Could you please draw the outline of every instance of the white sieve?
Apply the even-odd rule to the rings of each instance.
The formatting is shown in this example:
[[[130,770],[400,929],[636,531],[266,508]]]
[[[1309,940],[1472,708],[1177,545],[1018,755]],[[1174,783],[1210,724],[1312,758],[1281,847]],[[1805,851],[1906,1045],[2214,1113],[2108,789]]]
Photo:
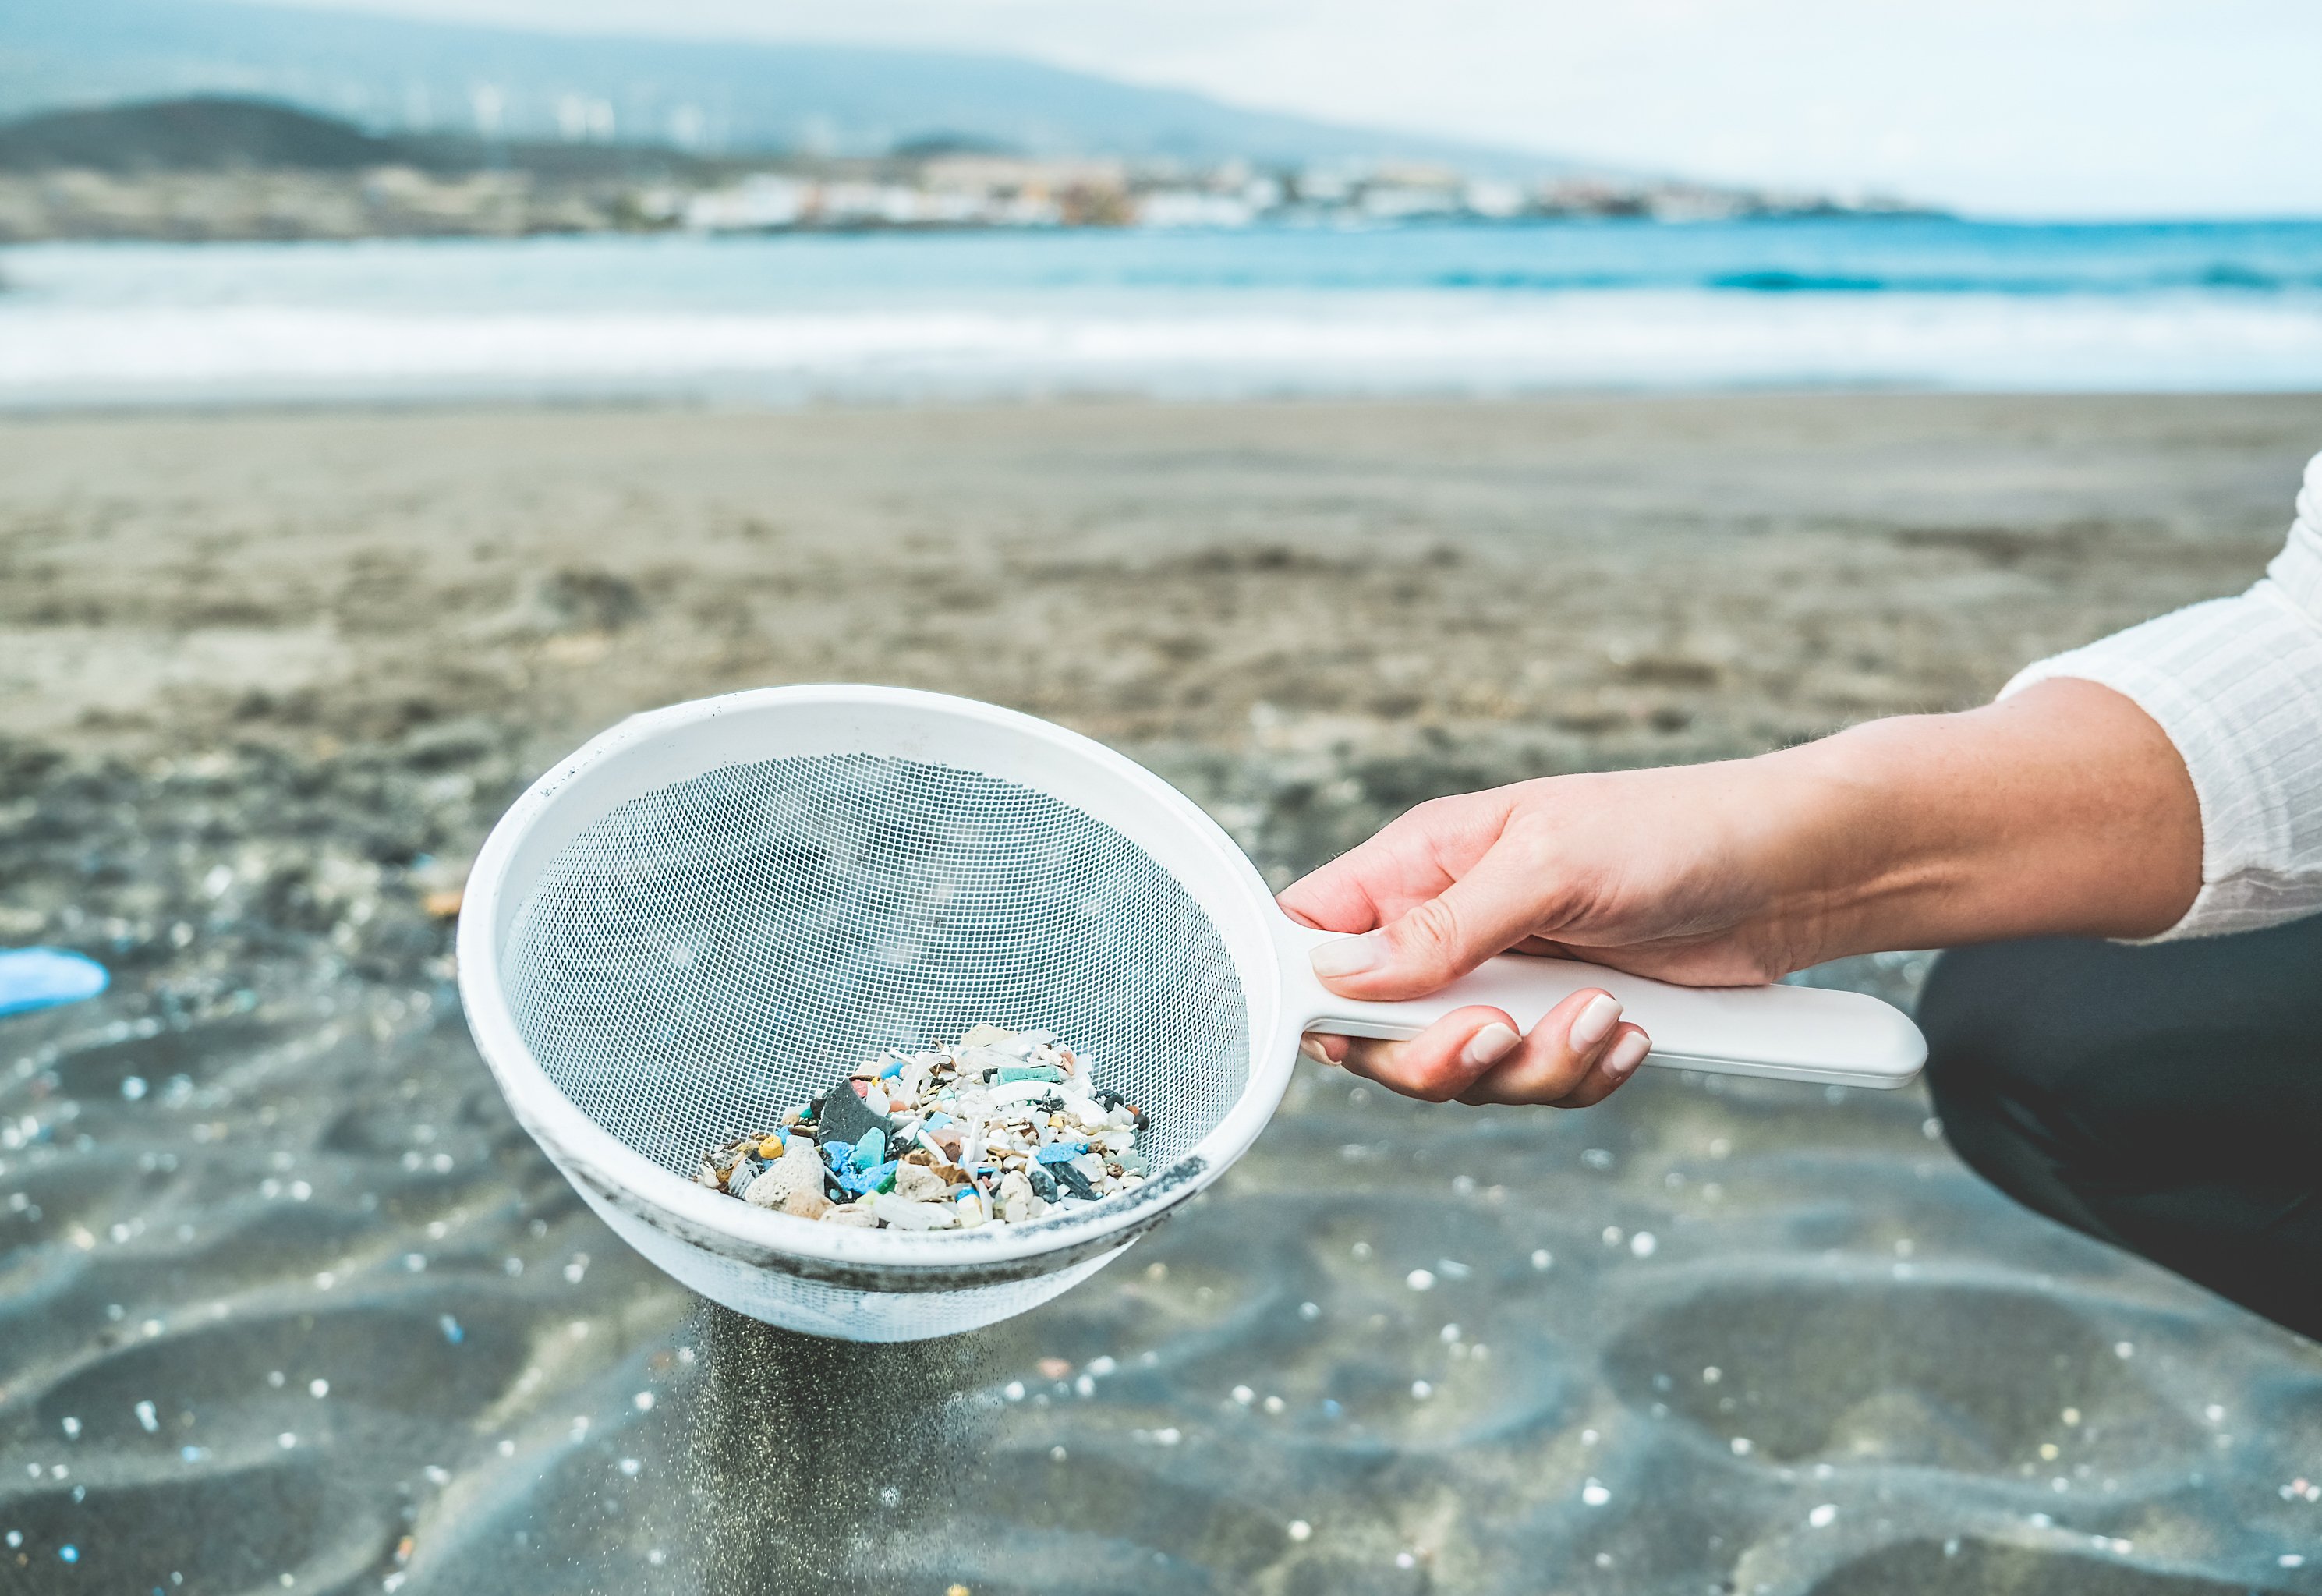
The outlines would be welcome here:
[[[1807,1081],[1894,1087],[1915,1076],[1925,1049],[1910,1020],[1872,998],[1804,988],[1692,990],[1564,961],[1505,956],[1426,1001],[1372,1005],[1335,998],[1311,975],[1306,953],[1322,935],[1291,923],[1233,842],[1189,799],[1123,756],[1047,722],[970,700],[903,689],[823,685],[737,693],[635,716],[596,739],[533,785],[494,828],[471,874],[458,931],[459,979],[471,1028],[517,1116],[597,1213],[680,1281],[745,1314],[813,1334],[871,1342],[917,1339],[990,1324],[1042,1302],[1092,1272],[1229,1166],[1256,1138],[1282,1097],[1303,1029],[1406,1037],[1453,1007],[1490,1002],[1528,1023],[1579,986],[1604,986],[1654,1039],[1650,1062]],[[837,1227],[748,1206],[690,1181],[702,1152],[770,1124],[882,1049],[949,1042],[977,1023],[1051,1030],[1094,1063],[1097,1081],[1147,1110],[1149,1181],[1131,1192],[1025,1225],[933,1234]]]

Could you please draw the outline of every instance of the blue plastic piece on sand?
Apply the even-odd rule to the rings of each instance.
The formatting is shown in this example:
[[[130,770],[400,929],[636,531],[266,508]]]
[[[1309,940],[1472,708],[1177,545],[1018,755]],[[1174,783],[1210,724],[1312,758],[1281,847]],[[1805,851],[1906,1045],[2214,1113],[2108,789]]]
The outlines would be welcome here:
[[[1085,1153],[1086,1145],[1058,1141],[1041,1147],[1036,1155],[1037,1161],[1043,1164],[1054,1164],[1070,1162]]]
[[[103,966],[83,955],[52,948],[35,947],[17,950],[0,950],[0,1016],[30,1011],[88,999],[105,990],[110,977]]]

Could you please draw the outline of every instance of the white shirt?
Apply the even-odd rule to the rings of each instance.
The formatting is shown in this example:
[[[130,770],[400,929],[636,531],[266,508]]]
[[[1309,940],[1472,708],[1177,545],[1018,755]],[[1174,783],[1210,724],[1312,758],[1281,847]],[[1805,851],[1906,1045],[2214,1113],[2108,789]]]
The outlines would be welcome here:
[[[2154,941],[2246,931],[2322,912],[2322,454],[2308,463],[2286,546],[2260,581],[2239,596],[2197,604],[2025,668],[2002,689],[2002,698],[2049,677],[2095,680],[2133,699],[2163,728],[2185,761],[2198,798],[2203,831],[2203,885],[2185,917]]]

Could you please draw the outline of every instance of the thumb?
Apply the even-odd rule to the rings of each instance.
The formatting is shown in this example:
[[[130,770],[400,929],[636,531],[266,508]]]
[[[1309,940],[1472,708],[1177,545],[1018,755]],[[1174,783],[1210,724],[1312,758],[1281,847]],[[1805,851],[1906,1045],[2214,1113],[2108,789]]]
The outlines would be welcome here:
[[[1376,930],[1319,944],[1310,955],[1314,971],[1328,988],[1342,996],[1368,1000],[1396,1000],[1431,994],[1531,935],[1540,920],[1545,886],[1529,860],[1520,862],[1504,844],[1495,846],[1467,873],[1433,898],[1422,901]]]

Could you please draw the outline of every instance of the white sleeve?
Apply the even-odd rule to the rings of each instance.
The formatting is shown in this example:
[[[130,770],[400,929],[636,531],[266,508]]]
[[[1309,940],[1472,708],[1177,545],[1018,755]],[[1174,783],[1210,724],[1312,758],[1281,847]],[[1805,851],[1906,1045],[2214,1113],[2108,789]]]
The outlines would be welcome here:
[[[2003,698],[2044,679],[2065,677],[2094,680],[2130,698],[2162,726],[2186,762],[2196,791],[2203,830],[2203,886],[2185,917],[2154,941],[2257,929],[2322,911],[2322,454],[2308,465],[2288,543],[2263,579],[2240,596],[2197,604],[2028,667],[2001,689]]]

